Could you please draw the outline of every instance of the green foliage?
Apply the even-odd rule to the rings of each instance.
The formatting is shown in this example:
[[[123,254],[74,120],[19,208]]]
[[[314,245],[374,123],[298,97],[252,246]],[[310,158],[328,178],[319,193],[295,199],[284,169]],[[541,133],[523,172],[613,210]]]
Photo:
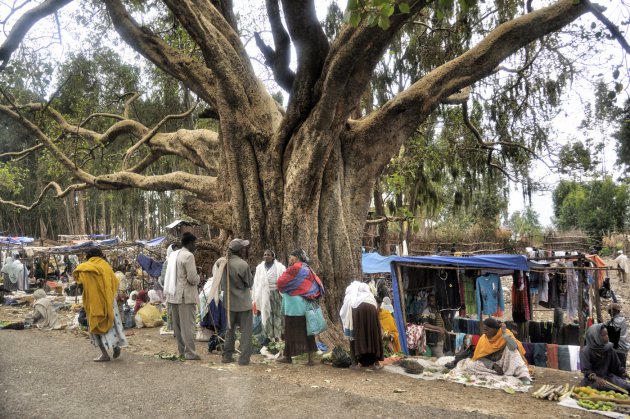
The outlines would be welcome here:
[[[533,236],[541,234],[542,230],[542,227],[539,221],[539,214],[530,207],[528,206],[522,211],[515,211],[510,217],[508,223],[508,227],[512,230],[514,238],[517,239],[527,236]]]
[[[561,230],[581,229],[597,237],[615,231],[620,232],[625,231],[627,224],[630,196],[628,189],[628,185],[615,183],[609,176],[601,180],[593,180],[589,182],[561,181],[553,193],[554,212],[556,226]]]
[[[563,145],[560,151],[559,156],[558,168],[561,174],[570,174],[572,175],[585,174],[593,169],[594,167],[590,152],[581,141],[577,141]]]
[[[625,106],[618,119],[619,127],[613,136],[616,141],[617,147],[616,146],[617,154],[617,164],[625,168],[626,173],[630,172],[630,100],[626,100]]]
[[[23,189],[23,183],[28,174],[25,169],[5,164],[0,162],[0,191],[3,195],[14,196],[18,195]]]

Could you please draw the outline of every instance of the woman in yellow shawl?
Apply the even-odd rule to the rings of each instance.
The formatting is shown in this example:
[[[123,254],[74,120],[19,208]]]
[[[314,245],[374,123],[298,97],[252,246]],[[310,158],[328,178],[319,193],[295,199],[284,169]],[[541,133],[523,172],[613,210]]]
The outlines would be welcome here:
[[[530,373],[525,356],[525,351],[522,345],[506,327],[505,323],[500,322],[496,319],[492,318],[488,318],[483,321],[483,334],[480,338],[475,348],[473,356],[473,367],[480,371],[493,372],[499,375],[506,375],[513,376],[520,379],[524,384],[531,385],[531,378]]]
[[[379,318],[381,326],[383,330],[383,338],[390,352],[397,353],[401,352],[398,329],[397,329],[393,315],[393,307],[389,298],[390,297],[384,297],[379,310]]]
[[[128,346],[119,312],[115,303],[115,299],[119,285],[119,281],[101,250],[97,248],[90,248],[86,253],[87,261],[81,264],[72,272],[77,283],[83,285],[83,305],[88,321],[88,327],[92,344],[100,348],[101,356],[93,361],[100,362],[111,361],[107,349],[113,349],[113,359],[119,358],[121,351],[121,347]]]

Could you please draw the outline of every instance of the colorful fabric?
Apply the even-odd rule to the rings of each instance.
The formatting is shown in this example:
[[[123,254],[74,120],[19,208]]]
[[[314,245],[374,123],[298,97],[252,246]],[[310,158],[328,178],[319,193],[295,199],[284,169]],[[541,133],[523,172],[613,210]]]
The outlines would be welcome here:
[[[415,324],[408,323],[406,328],[407,344],[409,349],[415,349],[419,353],[424,353],[426,350],[426,340],[424,330],[424,326]]]
[[[554,344],[547,344],[547,368],[555,369],[559,369],[558,362],[558,345]]]
[[[113,311],[113,317],[112,325],[109,330],[105,333],[100,334],[96,333],[90,333],[90,339],[92,344],[97,347],[103,347],[108,350],[125,347],[128,345],[120,315],[120,313],[114,302]]]
[[[119,283],[110,265],[103,259],[99,257],[93,257],[81,264],[74,270],[73,275],[77,283],[83,285],[83,304],[88,320],[89,328],[89,332],[95,334],[105,334],[111,329],[114,321],[114,312],[119,310],[114,310],[115,298]]]
[[[320,279],[306,263],[302,262],[298,262],[289,267],[278,279],[277,284],[278,290],[284,294],[295,296],[301,296],[305,298],[314,299],[323,296],[324,292],[324,287]]]
[[[477,306],[475,290],[475,278],[465,277],[463,279],[463,286],[464,300],[466,313],[472,315],[477,313]]]
[[[531,319],[529,307],[529,292],[526,278],[520,270],[519,272],[514,275],[512,290],[512,317],[515,322],[522,323],[529,321]]]
[[[399,333],[392,313],[382,308],[379,311],[379,320],[385,336],[391,336],[391,341],[393,348],[394,352],[401,352],[401,347],[399,339]]]

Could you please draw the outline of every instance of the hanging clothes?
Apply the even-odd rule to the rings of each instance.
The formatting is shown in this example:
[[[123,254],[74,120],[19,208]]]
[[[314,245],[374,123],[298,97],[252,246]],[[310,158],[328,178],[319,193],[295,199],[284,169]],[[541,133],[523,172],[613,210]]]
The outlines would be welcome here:
[[[412,324],[414,323],[408,323],[406,328],[406,332],[408,349],[412,349],[417,350],[418,353],[424,353],[426,350],[426,338],[424,328],[422,325]]]
[[[527,280],[523,272],[519,271],[513,275],[512,297],[512,317],[514,322],[519,323],[524,323],[531,319],[529,307],[529,290],[527,284]]]
[[[566,263],[567,268],[565,272],[566,272],[567,285],[566,302],[566,308],[567,314],[569,321],[573,320],[577,317],[578,313],[578,277],[575,270],[573,268],[574,264],[571,260]]]
[[[456,270],[451,269],[449,270],[442,270],[438,271],[438,276],[435,280],[436,299],[439,308],[444,309],[458,309],[461,305],[459,293],[459,284]]]
[[[540,273],[539,280],[539,305],[545,306],[548,301],[549,275],[547,271]]]
[[[500,279],[498,275],[493,273],[490,273],[484,276],[479,276],[476,281],[476,294],[477,314],[480,320],[482,314],[489,315],[487,316],[493,315],[497,317],[501,317],[504,310],[504,298]]]
[[[477,313],[477,307],[475,289],[475,278],[471,276],[465,275],[462,280],[463,284],[463,289],[465,310],[468,314],[472,315]]]

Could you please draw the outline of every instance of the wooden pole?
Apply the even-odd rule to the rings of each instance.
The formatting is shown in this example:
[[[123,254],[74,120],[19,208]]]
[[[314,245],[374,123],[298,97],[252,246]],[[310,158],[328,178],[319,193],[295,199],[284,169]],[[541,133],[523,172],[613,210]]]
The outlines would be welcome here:
[[[586,274],[584,270],[578,270],[578,277],[579,278],[578,285],[578,311],[579,333],[578,338],[580,349],[584,344],[585,328],[584,307],[584,300],[583,296],[584,292],[584,283],[586,283]],[[583,259],[579,259],[577,263],[578,263],[578,267],[583,267],[584,262]]]
[[[406,325],[407,319],[404,295],[405,291],[403,287],[402,274],[401,264],[396,264],[397,279],[399,291],[399,297],[401,306],[402,316],[404,322]]]

